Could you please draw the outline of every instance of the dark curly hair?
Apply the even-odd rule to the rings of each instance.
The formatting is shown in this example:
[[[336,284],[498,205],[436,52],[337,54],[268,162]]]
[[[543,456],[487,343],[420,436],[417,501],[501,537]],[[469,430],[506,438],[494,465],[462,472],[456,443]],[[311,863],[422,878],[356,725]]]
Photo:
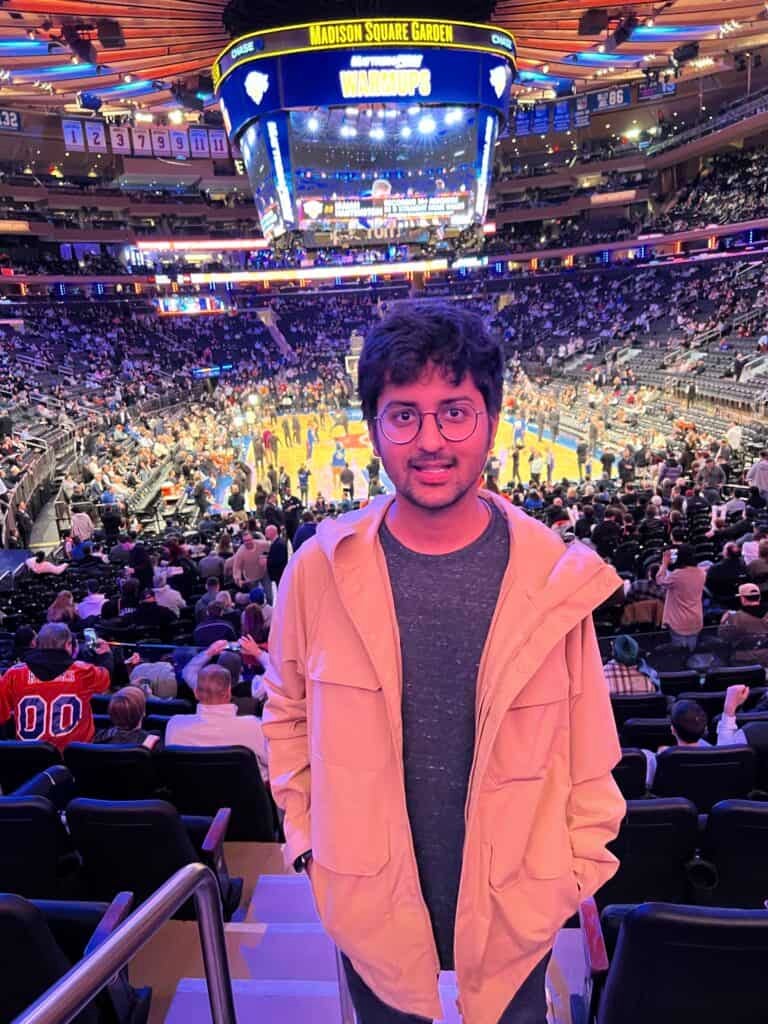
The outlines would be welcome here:
[[[492,417],[499,414],[502,402],[504,362],[500,345],[490,336],[480,316],[459,306],[436,300],[417,300],[399,303],[371,328],[367,336],[360,357],[358,371],[358,391],[365,420],[371,423],[376,418],[378,398],[387,384],[401,385],[417,380],[429,362],[440,367],[454,384],[458,384],[468,372],[484,399],[487,411]]]

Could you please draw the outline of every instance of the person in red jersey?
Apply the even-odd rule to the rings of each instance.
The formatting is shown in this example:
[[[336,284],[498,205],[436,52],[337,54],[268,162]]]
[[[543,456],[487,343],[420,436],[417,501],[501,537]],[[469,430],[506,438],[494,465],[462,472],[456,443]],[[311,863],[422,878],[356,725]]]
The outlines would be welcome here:
[[[24,661],[11,667],[0,679],[0,724],[14,716],[17,739],[25,741],[47,741],[62,751],[70,742],[88,742],[93,738],[95,730],[90,701],[92,695],[106,691],[110,684],[110,673],[106,665],[111,659],[111,653],[105,641],[98,641],[94,648],[94,658],[99,665],[77,660],[78,643],[64,623],[48,623],[38,633],[36,647],[25,652]]]

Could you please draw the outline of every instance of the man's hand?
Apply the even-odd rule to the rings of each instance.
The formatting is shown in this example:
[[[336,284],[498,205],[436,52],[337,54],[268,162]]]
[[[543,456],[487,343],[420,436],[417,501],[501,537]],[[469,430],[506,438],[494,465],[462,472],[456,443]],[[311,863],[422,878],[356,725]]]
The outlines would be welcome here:
[[[126,666],[134,667],[141,663],[141,658],[140,653],[136,652],[124,661]]]
[[[739,684],[728,686],[724,704],[724,714],[733,717],[749,696],[750,690],[748,686]]]
[[[110,652],[110,646],[106,641],[102,639],[98,639],[94,644],[92,649],[95,654],[100,655],[104,655]]]
[[[229,642],[223,639],[214,642],[206,649],[206,656],[210,659],[216,657],[225,650],[226,650]]]

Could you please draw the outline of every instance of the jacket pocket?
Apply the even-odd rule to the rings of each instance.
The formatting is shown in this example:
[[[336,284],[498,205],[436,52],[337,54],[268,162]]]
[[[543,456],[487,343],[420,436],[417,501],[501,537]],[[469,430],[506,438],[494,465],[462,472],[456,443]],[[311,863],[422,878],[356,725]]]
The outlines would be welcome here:
[[[363,770],[381,769],[392,755],[392,742],[383,690],[377,679],[366,673],[355,676],[311,677],[311,708],[309,712],[309,722],[312,754],[321,756],[327,763]]]
[[[572,871],[573,860],[567,821],[568,781],[557,768],[562,762],[558,760],[544,778],[510,780],[502,792],[497,792],[490,841],[491,852],[490,856],[489,879],[492,889],[501,890],[512,884],[522,875],[536,879],[556,879]]]
[[[514,703],[505,713],[496,736],[488,767],[488,774],[492,783],[501,784],[512,782],[540,780],[546,773],[552,758],[566,740],[569,723],[569,701],[561,696],[542,693],[540,702],[525,704]]]
[[[323,868],[340,875],[361,876],[375,876],[381,872],[390,859],[389,820],[382,803],[389,781],[385,774],[329,764],[323,757],[314,757],[311,766],[311,840],[314,860]]]

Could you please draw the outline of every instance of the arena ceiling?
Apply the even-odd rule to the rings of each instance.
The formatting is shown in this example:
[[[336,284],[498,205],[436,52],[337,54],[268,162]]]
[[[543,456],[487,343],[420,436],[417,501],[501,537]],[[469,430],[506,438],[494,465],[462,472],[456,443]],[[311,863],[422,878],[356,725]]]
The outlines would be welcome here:
[[[0,0],[0,105],[43,110],[77,110],[77,93],[94,93],[102,102],[101,113],[127,112],[136,107],[158,112],[177,107],[213,106],[209,75],[213,59],[230,39],[221,21],[228,0],[116,0],[111,2],[80,0]],[[512,31],[516,38],[521,82],[514,88],[550,92],[569,79],[577,91],[602,83],[641,79],[645,73],[676,73],[686,79],[744,67],[745,55],[768,45],[768,4],[735,0],[669,0],[621,5],[603,0],[498,0],[493,20]],[[694,57],[689,55],[675,66],[673,59],[688,43],[697,47]]]

